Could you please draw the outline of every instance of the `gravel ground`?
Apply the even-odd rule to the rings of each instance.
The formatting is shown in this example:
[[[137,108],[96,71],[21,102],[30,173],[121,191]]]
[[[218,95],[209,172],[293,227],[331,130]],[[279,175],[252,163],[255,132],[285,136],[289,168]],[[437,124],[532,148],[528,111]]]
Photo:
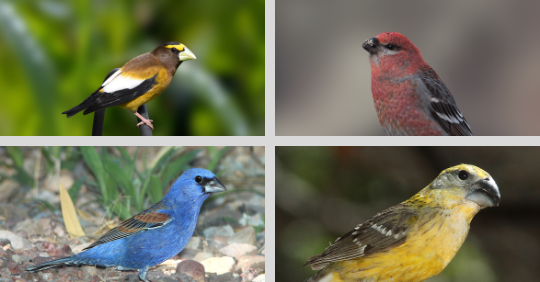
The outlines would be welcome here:
[[[218,165],[219,178],[227,188],[225,195],[205,204],[201,210],[196,231],[187,246],[181,253],[161,264],[150,269],[147,278],[152,281],[255,281],[260,282],[265,280],[265,227],[264,147],[235,147],[229,149]],[[27,273],[25,267],[76,254],[121,221],[117,218],[107,218],[105,209],[96,201],[96,194],[83,186],[75,204],[78,209],[79,218],[87,236],[70,238],[64,226],[59,203],[59,193],[50,174],[45,172],[39,174],[39,182],[42,187],[38,192],[25,190],[20,184],[9,177],[2,177],[0,184],[0,282],[9,281],[139,281],[137,271],[118,271],[114,268],[101,268],[93,266],[75,266],[54,268],[35,273]],[[90,174],[82,160],[73,171],[60,170],[59,181],[68,188],[79,177]],[[39,148],[23,147],[25,165],[31,172],[35,166]],[[203,168],[210,161],[204,150],[191,165]],[[15,175],[11,168],[0,166],[0,175],[5,176]],[[9,159],[4,149],[0,149],[0,159],[9,164]],[[57,209],[53,213],[40,202],[45,201]]]

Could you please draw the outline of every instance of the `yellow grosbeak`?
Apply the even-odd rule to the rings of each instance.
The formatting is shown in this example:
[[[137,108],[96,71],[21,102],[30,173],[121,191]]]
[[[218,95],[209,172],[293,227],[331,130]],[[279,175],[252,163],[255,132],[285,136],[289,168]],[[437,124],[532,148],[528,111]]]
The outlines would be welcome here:
[[[195,55],[184,45],[177,42],[167,42],[157,47],[151,52],[140,55],[127,62],[123,67],[110,72],[101,86],[80,104],[73,108],[62,113],[67,115],[68,118],[83,110],[83,115],[102,109],[118,105],[133,112],[142,122],[136,125],[147,124],[153,131],[153,126],[150,121],[140,115],[137,110],[140,106],[155,98],[160,94],[168,87],[172,80],[178,67],[183,61],[196,59]]]
[[[465,240],[469,230],[470,223],[475,214],[485,207],[497,206],[500,201],[500,193],[497,185],[489,174],[476,166],[462,164],[445,170],[430,184],[408,200],[381,212],[371,219],[357,226],[351,231],[338,239],[321,254],[309,258],[307,264],[319,272],[308,281],[340,281],[378,282],[382,281],[403,282],[415,282],[422,281],[441,272],[453,258]]]

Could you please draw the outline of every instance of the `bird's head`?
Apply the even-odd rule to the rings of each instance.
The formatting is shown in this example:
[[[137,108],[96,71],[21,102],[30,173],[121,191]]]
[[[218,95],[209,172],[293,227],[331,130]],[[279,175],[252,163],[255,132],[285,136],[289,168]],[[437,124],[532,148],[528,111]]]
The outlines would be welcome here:
[[[213,173],[205,169],[197,168],[191,168],[193,169],[186,170],[177,180],[172,186],[170,190],[165,197],[171,200],[181,200],[181,201],[199,198],[206,199],[210,194],[226,191],[225,187]]]
[[[500,191],[496,183],[488,173],[481,169],[473,165],[460,164],[442,171],[438,177],[418,194],[423,201],[430,205],[448,209],[458,208],[463,212],[469,215],[471,219],[479,210],[487,207],[498,206],[501,199]]]
[[[390,67],[406,68],[420,64],[425,64],[421,56],[420,51],[410,40],[401,34],[394,32],[384,32],[371,39],[366,40],[361,46],[370,54],[372,64],[378,66],[382,64]]]
[[[183,44],[176,42],[166,42],[155,49],[151,52],[166,66],[174,66],[176,69],[180,64],[181,62],[189,60],[195,60],[196,56]]]

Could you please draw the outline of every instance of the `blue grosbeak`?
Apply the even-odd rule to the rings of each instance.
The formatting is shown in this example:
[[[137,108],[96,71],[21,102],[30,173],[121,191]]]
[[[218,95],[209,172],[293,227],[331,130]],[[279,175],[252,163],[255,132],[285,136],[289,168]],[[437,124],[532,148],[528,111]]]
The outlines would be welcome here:
[[[170,190],[163,199],[148,209],[123,222],[119,225],[105,234],[77,255],[29,267],[27,271],[34,272],[63,265],[94,265],[106,267],[116,266],[118,270],[139,270],[140,280],[147,281],[146,276],[150,267],[159,264],[177,254],[184,248],[192,236],[196,225],[200,209],[204,201],[213,193],[225,191],[225,187],[212,172],[204,169],[193,168],[184,172],[172,186]]]

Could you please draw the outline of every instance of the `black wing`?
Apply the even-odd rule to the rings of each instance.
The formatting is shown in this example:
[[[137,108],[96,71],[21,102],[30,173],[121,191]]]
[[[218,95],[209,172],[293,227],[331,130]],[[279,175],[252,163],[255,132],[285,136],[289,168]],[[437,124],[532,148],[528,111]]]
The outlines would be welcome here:
[[[157,74],[152,77],[145,80],[137,86],[131,89],[124,89],[110,93],[100,92],[101,88],[92,95],[98,93],[92,103],[83,113],[85,115],[87,114],[103,108],[106,108],[118,105],[131,101],[144,94],[154,87]]]
[[[62,113],[67,115],[68,118],[83,110],[86,110],[82,113],[85,115],[93,112],[97,110],[122,104],[131,101],[144,94],[154,87],[157,74],[152,77],[145,80],[137,86],[131,89],[124,89],[109,93],[102,92],[103,86],[101,86],[81,103],[75,107]],[[104,80],[105,81],[112,75],[117,72],[118,68],[111,70]]]
[[[425,87],[424,92],[427,96],[430,102],[429,108],[432,116],[440,125],[444,129],[448,135],[459,136],[473,136],[471,129],[462,113],[460,112],[454,99],[450,92],[443,82],[440,79],[432,68],[424,70],[421,80]]]

